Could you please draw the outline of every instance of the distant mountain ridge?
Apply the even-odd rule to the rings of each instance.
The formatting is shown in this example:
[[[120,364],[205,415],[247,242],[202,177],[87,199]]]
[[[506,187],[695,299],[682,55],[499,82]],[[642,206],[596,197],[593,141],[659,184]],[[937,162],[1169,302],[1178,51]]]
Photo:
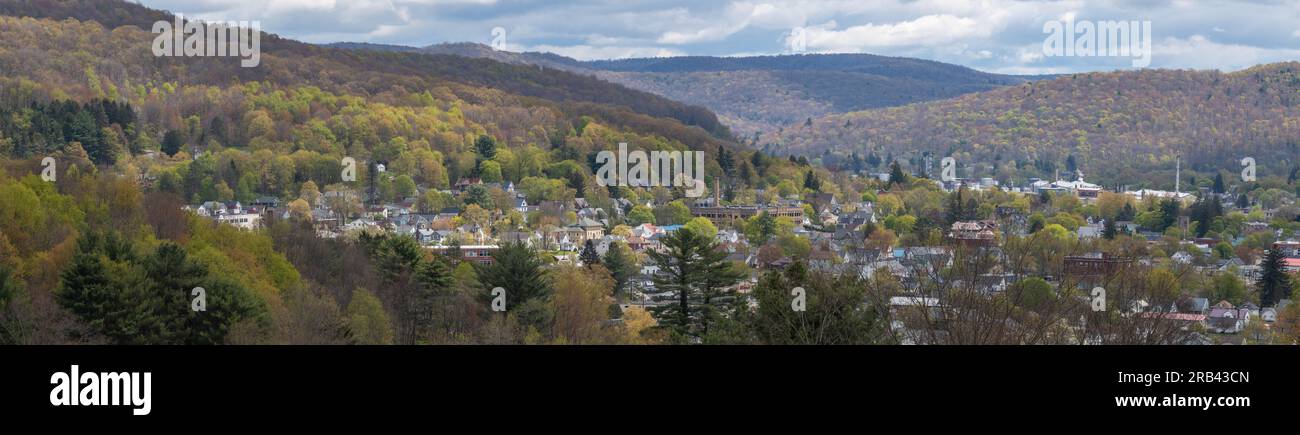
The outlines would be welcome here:
[[[1049,78],[1045,76],[1020,76],[986,73],[962,66],[927,60],[862,54],[812,54],[735,57],[686,56],[680,57],[581,61],[550,53],[518,53],[495,50],[486,45],[471,43],[438,44],[420,48],[388,45],[341,43],[330,46],[345,48],[445,54],[491,59],[508,63],[532,65],[589,75],[685,103],[710,108],[736,133],[746,137],[759,132],[773,131],[785,125],[819,116],[943,99]]]

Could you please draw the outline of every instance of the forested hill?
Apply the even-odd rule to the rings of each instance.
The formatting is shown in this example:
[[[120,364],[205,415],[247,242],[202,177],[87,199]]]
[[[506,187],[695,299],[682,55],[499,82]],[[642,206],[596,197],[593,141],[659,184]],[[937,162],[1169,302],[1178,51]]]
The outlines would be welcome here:
[[[562,208],[518,207],[519,194],[531,204],[574,204],[578,197],[618,225],[657,221],[649,207],[621,205],[675,200],[673,189],[605,188],[593,177],[595,155],[623,141],[643,150],[705,150],[707,178],[735,174],[741,183],[788,186],[812,169],[739,149],[710,112],[586,76],[556,70],[459,56],[327,48],[264,34],[259,67],[243,68],[238,57],[156,57],[151,23],[169,16],[122,1],[47,0],[0,0],[0,343],[208,344],[213,343],[421,343],[524,342],[527,330],[542,331],[544,342],[587,343],[558,333],[551,320],[524,326],[512,317],[502,327],[485,327],[489,312],[476,295],[498,285],[490,276],[521,276],[512,272],[480,272],[471,263],[432,255],[411,236],[378,225],[336,237],[320,237],[313,224],[335,228],[369,220],[368,207],[396,207],[427,216],[452,208],[463,212],[438,224],[479,243],[495,243],[500,234],[550,231],[577,222],[577,213]],[[541,313],[570,312],[564,301],[592,301],[597,316],[584,316],[582,330],[621,332],[607,314],[613,279],[569,268],[585,277],[556,286],[556,291],[604,292],[594,297],[558,297],[557,309],[535,297]],[[190,288],[206,288],[206,316],[196,317],[190,309]],[[200,204],[239,214],[239,221],[215,222]],[[452,192],[459,180],[478,180],[472,186]],[[432,297],[448,308],[434,311]]]
[[[1275,176],[1296,166],[1300,151],[1300,62],[1262,65],[1238,72],[1171,70],[1149,70],[1080,74],[969,95],[950,100],[822,117],[807,123],[795,123],[762,139],[771,149],[794,154],[844,156],[875,153],[881,157],[914,157],[926,151],[942,156],[954,155],[964,165],[976,165],[969,176],[1004,176],[1038,166],[1038,175],[1051,176],[1053,167],[1062,167],[1071,156],[1090,179],[1111,183],[1138,183],[1154,169],[1167,170],[1170,189],[1175,157],[1182,155],[1184,169],[1239,171],[1242,157],[1253,157]]]
[[[386,45],[342,43],[333,46],[354,49],[433,53],[492,59],[503,62],[539,66],[593,75],[606,80],[687,103],[706,107],[717,113],[732,130],[747,138],[756,132],[774,131],[782,126],[811,117],[935,100],[1048,78],[1044,76],[1019,76],[985,73],[961,66],[926,60],[865,54],[818,54],[740,57],[685,56],[681,57],[580,61],[549,53],[517,53],[494,50],[486,45],[469,43],[438,44],[420,48]]]
[[[649,119],[612,119],[607,121],[650,133],[674,135],[683,142],[711,149],[730,138],[730,133],[708,109],[684,104],[651,94],[579,74],[466,57],[385,51],[363,51],[328,48],[264,34],[261,42],[263,54],[271,58],[264,68],[238,68],[230,62],[213,62],[208,59],[185,59],[181,62],[167,62],[162,70],[145,70],[164,63],[151,57],[147,44],[153,40],[150,35],[139,35],[143,50],[115,54],[125,46],[107,47],[106,58],[121,54],[135,61],[123,66],[135,77],[198,84],[227,84],[233,79],[244,81],[270,80],[285,84],[309,83],[330,90],[344,90],[377,93],[395,85],[410,90],[426,90],[445,86],[465,100],[482,101],[489,97],[476,90],[455,86],[460,85],[495,90],[510,95],[545,100],[554,103],[572,115],[584,104],[604,105],[599,110],[607,114],[631,112],[639,115],[676,121],[689,127],[700,127],[709,138]],[[154,21],[171,19],[171,14],[118,0],[46,0],[42,1],[0,0],[0,15],[61,20],[69,18],[85,22],[94,21],[111,30],[123,26],[133,26],[147,33]],[[26,71],[39,71],[36,65],[28,65]]]

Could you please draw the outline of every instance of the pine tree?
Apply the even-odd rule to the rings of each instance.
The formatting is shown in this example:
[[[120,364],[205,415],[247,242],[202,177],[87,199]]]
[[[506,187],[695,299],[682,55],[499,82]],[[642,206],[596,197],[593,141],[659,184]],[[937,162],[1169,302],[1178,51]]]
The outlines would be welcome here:
[[[173,130],[168,130],[164,135],[160,150],[169,156],[173,156],[180,151],[183,144],[179,131]]]
[[[1117,216],[1115,220],[1120,221],[1133,221],[1136,217],[1136,211],[1131,202],[1126,202],[1123,208]]]
[[[502,287],[506,292],[507,310],[520,306],[531,299],[544,297],[550,294],[549,281],[543,268],[544,263],[535,250],[518,241],[500,247],[492,256],[494,262],[488,265],[476,264],[475,269],[484,291],[479,295],[482,301],[490,304],[493,297],[490,292],[494,287]]]
[[[903,171],[896,160],[890,164],[890,177],[889,183],[891,186],[896,184],[899,185],[906,185],[908,182],[908,176]]]
[[[1225,192],[1225,187],[1224,180],[1221,173],[1216,173],[1214,180],[1212,188],[1214,193],[1221,194]]]
[[[804,182],[804,188],[814,191],[820,191],[821,182],[813,171],[810,170],[805,173]]]
[[[663,251],[648,250],[649,258],[661,268],[652,279],[659,290],[677,292],[678,302],[653,309],[661,325],[684,337],[698,338],[707,333],[711,318],[725,311],[725,306],[734,301],[734,297],[721,289],[735,284],[741,278],[725,260],[726,253],[717,249],[714,241],[690,231],[676,231],[662,239]]]
[[[1108,240],[1112,240],[1116,237],[1117,233],[1117,228],[1114,219],[1105,219],[1102,236]]]
[[[626,247],[622,242],[616,241],[611,243],[609,249],[605,255],[603,262],[604,266],[609,270],[616,283],[614,293],[619,294],[626,290],[627,284],[637,272],[635,263],[625,252]]]
[[[589,267],[600,264],[600,258],[595,247],[593,240],[589,239],[585,241],[584,246],[580,254],[580,260],[585,266]]]
[[[1280,249],[1270,249],[1261,264],[1262,272],[1256,284],[1260,295],[1261,304],[1265,307],[1275,306],[1280,300],[1290,298],[1291,290],[1289,278],[1283,269],[1284,255]]]
[[[723,146],[719,145],[718,152],[718,162],[725,175],[730,176],[735,175],[735,162],[731,152],[724,148]]]
[[[416,271],[416,280],[418,284],[415,290],[414,300],[410,307],[410,316],[414,321],[413,333],[416,339],[429,337],[433,321],[433,311],[439,299],[444,299],[450,296],[449,291],[454,283],[450,264],[445,257],[437,256],[434,258],[421,262]]]

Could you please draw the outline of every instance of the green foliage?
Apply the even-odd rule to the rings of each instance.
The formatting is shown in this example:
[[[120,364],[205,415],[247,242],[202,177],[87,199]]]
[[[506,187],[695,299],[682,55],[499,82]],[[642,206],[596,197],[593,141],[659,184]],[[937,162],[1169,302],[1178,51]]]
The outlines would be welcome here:
[[[835,277],[822,274],[807,275],[801,272],[785,273],[769,272],[760,280],[753,293],[758,305],[746,322],[762,344],[820,344],[833,345],[878,343],[882,341],[884,324],[878,317],[874,308],[867,300],[865,283],[850,275]],[[796,311],[792,303],[796,297],[803,297],[802,311]],[[802,296],[792,293],[796,287],[804,289]],[[790,267],[792,271],[802,268],[802,264]]]
[[[1009,289],[1009,293],[1014,299],[1017,305],[1030,310],[1036,310],[1046,306],[1055,299],[1056,295],[1051,285],[1041,278],[1037,277],[1030,277],[1017,282]]]
[[[645,223],[656,224],[656,219],[653,211],[648,207],[644,205],[636,205],[629,212],[626,219],[630,225],[639,225]]]
[[[711,240],[717,236],[718,230],[709,218],[698,217],[688,221],[680,230],[692,231],[703,238]]]
[[[175,156],[180,151],[183,144],[183,140],[180,134],[177,130],[168,130],[164,135],[161,145],[161,151],[169,156]]]
[[[619,240],[611,243],[610,247],[603,259],[602,263],[610,272],[615,281],[614,293],[617,295],[623,293],[627,288],[628,283],[639,271],[635,261],[635,255],[627,245]]]
[[[505,290],[507,311],[524,306],[531,300],[544,297],[550,294],[551,290],[547,275],[543,267],[543,261],[534,249],[521,243],[516,242],[503,245],[493,255],[493,263],[488,265],[475,265],[474,269],[482,290],[478,297],[484,304],[490,304],[493,297],[490,293],[493,288],[500,287]]]
[[[1269,249],[1261,264],[1262,270],[1256,284],[1262,306],[1267,307],[1275,306],[1279,300],[1290,298],[1292,289],[1290,284],[1288,275],[1283,271],[1283,253],[1276,249]]]
[[[381,302],[370,292],[362,288],[358,288],[353,292],[351,301],[347,308],[348,325],[354,339],[359,344],[377,345],[392,344],[394,337],[394,330],[384,309]]]
[[[652,310],[662,325],[668,328],[681,338],[706,336],[709,332],[709,325],[722,316],[736,300],[735,293],[724,289],[735,284],[741,277],[725,259],[727,253],[718,249],[715,242],[692,231],[678,230],[662,238],[663,252],[652,250],[646,253],[660,269],[653,278],[656,287],[664,291],[677,292],[677,303],[661,306]]]
[[[186,248],[166,242],[144,256],[137,256],[135,246],[115,233],[89,233],[80,240],[70,267],[63,271],[57,295],[60,304],[85,321],[98,333],[118,344],[220,344],[236,323],[264,315],[265,307],[249,290],[223,277],[210,273],[207,266],[187,257]],[[206,311],[193,311],[191,305],[192,289],[203,288],[206,294]]]
[[[1234,273],[1220,273],[1214,277],[1210,291],[1206,296],[1212,303],[1225,300],[1235,305],[1239,305],[1246,302],[1247,290],[1244,282]]]

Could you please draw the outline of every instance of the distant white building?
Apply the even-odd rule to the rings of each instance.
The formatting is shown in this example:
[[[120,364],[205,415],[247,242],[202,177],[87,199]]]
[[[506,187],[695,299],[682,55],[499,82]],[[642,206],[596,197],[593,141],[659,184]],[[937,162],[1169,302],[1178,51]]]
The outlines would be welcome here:
[[[215,220],[219,223],[229,224],[239,228],[251,230],[260,227],[261,223],[261,215],[256,213],[244,212],[238,213],[229,213],[217,215]]]
[[[1135,199],[1142,200],[1149,197],[1159,199],[1164,199],[1175,198],[1181,201],[1188,201],[1192,199],[1193,195],[1183,192],[1176,192],[1148,189],[1143,189],[1135,191],[1129,191],[1123,192],[1127,195],[1134,197]]]

